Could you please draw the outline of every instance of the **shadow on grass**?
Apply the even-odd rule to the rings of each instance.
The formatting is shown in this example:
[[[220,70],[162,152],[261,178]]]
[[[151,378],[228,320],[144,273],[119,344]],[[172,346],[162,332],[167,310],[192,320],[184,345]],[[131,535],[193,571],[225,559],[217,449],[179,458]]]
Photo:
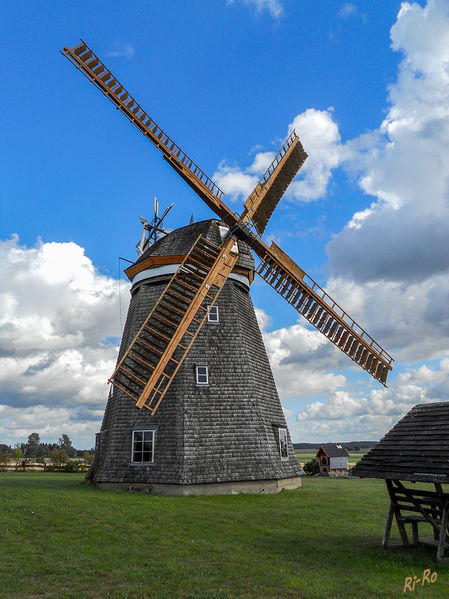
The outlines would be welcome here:
[[[74,491],[79,490],[93,489],[84,481],[85,473],[56,473],[34,472],[0,472],[0,485],[3,487],[10,486],[15,488],[30,489],[43,489],[54,490],[69,489]]]

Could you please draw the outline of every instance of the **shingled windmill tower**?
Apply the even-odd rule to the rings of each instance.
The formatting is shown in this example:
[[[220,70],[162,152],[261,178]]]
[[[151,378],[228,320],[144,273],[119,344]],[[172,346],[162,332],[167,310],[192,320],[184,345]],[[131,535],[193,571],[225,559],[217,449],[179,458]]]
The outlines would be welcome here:
[[[247,245],[241,240],[238,244],[239,255],[235,265],[212,308],[208,307],[211,302],[206,298],[206,319],[155,414],[145,409],[139,411],[123,389],[115,385],[108,402],[101,431],[97,438],[96,463],[90,473],[91,480],[101,486],[150,487],[153,492],[176,493],[250,491],[274,491],[300,485],[302,471],[298,464],[287,432],[287,428],[249,293],[250,283],[254,274],[254,260]],[[131,300],[120,353],[121,358],[155,303],[166,289],[174,273],[201,234],[203,240],[201,248],[205,254],[219,246],[228,229],[215,220],[208,220],[183,227],[158,240],[126,271],[132,282]],[[140,359],[148,360],[145,342],[155,347],[159,340],[157,330],[164,336],[170,327],[163,319],[171,320],[178,306],[178,298],[171,293],[165,296],[164,312],[159,321],[153,318],[151,330],[147,330],[137,347],[132,372],[139,372]],[[171,291],[185,293],[183,287],[170,285]]]
[[[63,53],[161,151],[168,162],[218,217],[179,229],[154,242],[126,272],[132,283],[132,296],[116,369],[110,379],[113,385],[96,447],[95,461],[89,473],[90,482],[102,487],[146,488],[152,492],[174,494],[255,491],[271,492],[300,486],[301,469],[296,460],[249,293],[255,271],[314,326],[383,385],[393,360],[344,310],[273,242],[269,248],[260,238],[278,202],[307,156],[294,130],[245,203],[241,216],[232,212],[222,200],[223,193],[214,183],[148,115],[84,42],[72,48],[65,47]],[[261,259],[256,269],[251,250]]]

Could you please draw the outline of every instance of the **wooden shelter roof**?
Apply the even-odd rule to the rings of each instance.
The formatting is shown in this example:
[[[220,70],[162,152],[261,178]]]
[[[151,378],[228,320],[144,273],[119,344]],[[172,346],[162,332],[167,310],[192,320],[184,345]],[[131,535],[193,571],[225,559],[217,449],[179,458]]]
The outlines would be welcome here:
[[[329,457],[346,457],[349,455],[347,451],[341,444],[330,443],[326,443],[321,445],[317,455],[319,454],[321,450]]]
[[[355,476],[391,479],[396,480],[449,483],[449,401],[429,404],[419,404],[414,407],[352,468],[350,473]]]

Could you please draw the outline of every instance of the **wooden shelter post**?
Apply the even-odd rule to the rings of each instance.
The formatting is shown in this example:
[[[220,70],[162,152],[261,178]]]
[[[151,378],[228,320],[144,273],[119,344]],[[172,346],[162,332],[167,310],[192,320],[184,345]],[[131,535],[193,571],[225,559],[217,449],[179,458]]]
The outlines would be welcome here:
[[[423,544],[432,546],[437,548],[436,562],[441,563],[449,563],[449,558],[444,558],[444,551],[449,545],[447,538],[449,518],[449,494],[444,493],[440,483],[435,483],[435,491],[428,491],[419,489],[415,490],[407,488],[398,480],[385,479],[390,498],[390,506],[381,548],[407,547],[411,545],[406,531],[405,524],[411,524],[413,540],[413,545]],[[432,526],[434,539],[430,540],[419,539],[418,523],[427,523]],[[393,515],[395,518],[403,545],[390,545],[390,538]]]

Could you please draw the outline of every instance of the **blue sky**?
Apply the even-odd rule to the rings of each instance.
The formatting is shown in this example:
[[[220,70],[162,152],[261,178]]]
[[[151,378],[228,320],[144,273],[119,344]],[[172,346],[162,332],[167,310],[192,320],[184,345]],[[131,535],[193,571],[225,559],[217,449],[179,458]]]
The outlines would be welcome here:
[[[163,208],[175,201],[167,223],[172,229],[213,214],[163,161],[155,149],[58,51],[84,39],[155,120],[222,187],[232,208],[237,212],[261,170],[294,125],[310,157],[271,219],[265,239],[274,239],[397,359],[389,390],[384,390],[306,325],[269,287],[258,280],[251,290],[294,441],[325,441],[380,438],[414,403],[445,400],[449,373],[447,223],[449,169],[441,158],[447,150],[449,122],[448,86],[449,10],[446,2],[317,2],[297,0],[196,0],[189,2],[1,3],[4,28],[2,130],[0,249],[2,253],[0,343],[0,442],[16,442],[35,430],[50,441],[67,431],[79,445],[91,446],[102,417],[107,391],[105,384],[114,363],[120,331],[118,256],[133,259],[140,232],[139,215],[151,216],[153,195]],[[121,281],[122,311],[126,313],[128,287]]]

